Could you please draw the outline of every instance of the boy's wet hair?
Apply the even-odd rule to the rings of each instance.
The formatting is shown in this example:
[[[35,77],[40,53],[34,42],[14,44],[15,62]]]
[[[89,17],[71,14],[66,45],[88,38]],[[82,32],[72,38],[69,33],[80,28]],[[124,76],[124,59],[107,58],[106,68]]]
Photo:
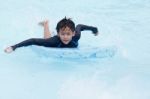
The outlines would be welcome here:
[[[75,30],[75,23],[69,18],[65,18],[67,17],[64,18],[58,22],[56,28],[58,34],[61,28],[62,30],[63,28],[66,29],[64,28],[69,27],[71,30],[72,31],[74,32]]]

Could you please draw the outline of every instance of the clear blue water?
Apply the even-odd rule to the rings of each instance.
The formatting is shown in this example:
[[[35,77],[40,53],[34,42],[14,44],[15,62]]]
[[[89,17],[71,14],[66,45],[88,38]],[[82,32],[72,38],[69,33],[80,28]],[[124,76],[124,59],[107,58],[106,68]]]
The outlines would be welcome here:
[[[0,17],[0,49],[0,99],[142,99],[150,99],[150,49],[150,12],[150,0],[125,0],[127,1],[117,0],[78,0],[74,1],[68,0],[29,0],[25,1],[21,0],[7,0],[3,1],[0,1],[1,16]],[[69,55],[69,58],[63,57],[55,57],[51,56],[52,52],[48,52],[48,50],[43,48],[41,49],[35,46],[17,49],[16,51],[10,54],[4,53],[3,49],[8,46],[29,38],[36,37],[43,38],[43,29],[36,23],[45,19],[49,19],[50,23],[50,29],[56,34],[55,27],[57,22],[65,16],[71,17],[77,25],[79,23],[94,25],[99,28],[100,35],[96,37],[89,32],[83,32],[80,41],[80,48],[84,48],[86,47],[91,49],[97,47],[100,49],[109,49],[106,51],[97,54],[102,55],[106,57],[87,57],[82,54],[82,58],[74,58],[74,55]],[[114,54],[110,57],[107,53],[111,53],[113,48],[115,48]],[[56,54],[59,55],[59,54],[56,50]]]

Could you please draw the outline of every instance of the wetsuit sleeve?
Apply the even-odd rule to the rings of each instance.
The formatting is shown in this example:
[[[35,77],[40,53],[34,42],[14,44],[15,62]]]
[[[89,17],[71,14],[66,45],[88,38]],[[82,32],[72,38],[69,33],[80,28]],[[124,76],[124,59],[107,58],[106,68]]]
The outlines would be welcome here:
[[[87,30],[92,31],[93,35],[94,34],[98,33],[98,31],[97,27],[91,26],[80,24],[79,24],[76,26],[74,39],[79,40],[81,35],[81,32]]]
[[[26,46],[35,45],[47,47],[56,47],[58,45],[59,41],[59,40],[56,36],[54,37],[48,38],[48,39],[34,38],[29,39],[21,42],[15,45],[11,46],[13,49],[14,50],[17,48]]]

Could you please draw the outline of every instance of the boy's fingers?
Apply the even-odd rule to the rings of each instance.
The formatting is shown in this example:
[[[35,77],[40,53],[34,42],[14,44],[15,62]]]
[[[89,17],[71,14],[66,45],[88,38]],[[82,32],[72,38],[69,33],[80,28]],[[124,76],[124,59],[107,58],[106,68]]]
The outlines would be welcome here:
[[[96,34],[95,32],[95,36],[98,36],[99,32],[97,32]]]
[[[4,52],[9,53],[10,53],[14,50],[10,47],[9,47],[5,49]]]
[[[5,52],[7,52],[6,48],[4,51]]]

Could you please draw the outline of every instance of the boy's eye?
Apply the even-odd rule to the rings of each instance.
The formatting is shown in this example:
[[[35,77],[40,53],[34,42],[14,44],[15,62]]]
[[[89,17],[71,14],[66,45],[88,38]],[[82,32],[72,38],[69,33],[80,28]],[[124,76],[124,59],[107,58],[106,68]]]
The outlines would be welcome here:
[[[66,35],[66,33],[62,33],[62,35]]]
[[[60,33],[63,35],[70,35],[70,33]]]

